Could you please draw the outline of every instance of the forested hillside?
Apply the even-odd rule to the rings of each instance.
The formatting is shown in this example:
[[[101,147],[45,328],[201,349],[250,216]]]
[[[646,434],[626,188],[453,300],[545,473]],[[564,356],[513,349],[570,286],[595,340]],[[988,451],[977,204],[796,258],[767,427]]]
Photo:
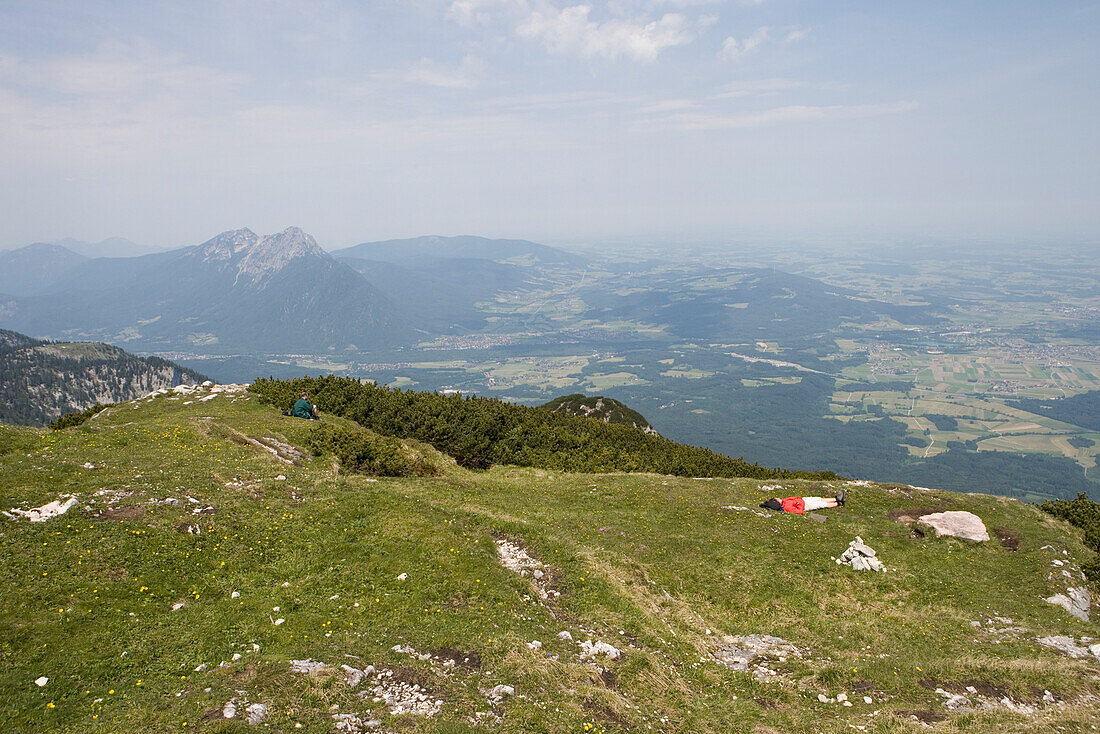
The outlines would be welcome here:
[[[206,380],[203,375],[159,357],[138,357],[116,347],[94,342],[68,343],[42,342],[12,331],[0,330],[0,422],[21,425],[44,425],[65,413],[83,410],[97,403],[111,403],[130,400],[156,389]]]

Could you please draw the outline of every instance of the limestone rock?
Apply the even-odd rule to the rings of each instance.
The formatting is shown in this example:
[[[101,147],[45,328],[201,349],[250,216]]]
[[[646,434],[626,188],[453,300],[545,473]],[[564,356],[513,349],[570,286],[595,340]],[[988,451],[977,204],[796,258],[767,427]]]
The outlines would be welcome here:
[[[925,515],[919,518],[918,524],[929,526],[935,530],[937,536],[952,536],[975,542],[984,542],[990,539],[988,532],[982,520],[975,514],[964,511],[947,511]]]
[[[1050,603],[1062,607],[1073,616],[1083,621],[1088,621],[1092,601],[1090,592],[1083,588],[1068,588],[1065,594],[1056,594],[1044,600]]]

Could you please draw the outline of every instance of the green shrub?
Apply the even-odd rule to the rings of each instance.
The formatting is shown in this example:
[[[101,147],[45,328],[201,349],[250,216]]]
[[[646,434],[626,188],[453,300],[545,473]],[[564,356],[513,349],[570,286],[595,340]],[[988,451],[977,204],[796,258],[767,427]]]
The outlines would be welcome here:
[[[313,454],[319,456],[329,452],[339,460],[341,471],[376,476],[430,476],[436,474],[435,468],[419,454],[407,448],[396,438],[380,436],[363,429],[358,430],[324,424],[315,427],[307,439],[307,446]]]
[[[321,411],[352,420],[379,434],[420,440],[453,457],[460,466],[482,470],[497,463],[576,472],[648,472],[686,476],[836,479],[834,472],[806,472],[767,468],[705,449],[684,445],[630,426],[505,403],[496,399],[400,390],[360,383],[357,379],[330,376],[290,380],[258,379],[248,388],[267,402],[285,409],[301,392],[308,392]]]
[[[1074,500],[1049,500],[1039,505],[1040,509],[1068,522],[1083,530],[1085,545],[1100,555],[1100,503],[1089,500],[1086,494],[1080,492]],[[1093,583],[1100,583],[1100,557],[1083,565],[1083,571]]]
[[[109,406],[97,403],[92,406],[82,411],[72,412],[64,414],[50,424],[49,427],[55,431],[77,426],[82,424],[95,415]]]

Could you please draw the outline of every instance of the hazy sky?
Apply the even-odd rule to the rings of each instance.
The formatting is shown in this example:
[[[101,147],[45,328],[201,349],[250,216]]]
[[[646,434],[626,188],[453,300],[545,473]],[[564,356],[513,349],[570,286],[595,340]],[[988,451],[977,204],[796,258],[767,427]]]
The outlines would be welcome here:
[[[574,5],[575,0],[464,0],[57,2],[5,0],[0,15],[0,247],[65,237],[94,240],[117,235],[155,246],[195,244],[224,229],[246,226],[263,233],[301,225],[328,249],[367,240],[435,233],[520,237],[553,243],[781,238],[964,238],[1098,241],[1100,230],[1100,2],[1088,1],[630,0]]]

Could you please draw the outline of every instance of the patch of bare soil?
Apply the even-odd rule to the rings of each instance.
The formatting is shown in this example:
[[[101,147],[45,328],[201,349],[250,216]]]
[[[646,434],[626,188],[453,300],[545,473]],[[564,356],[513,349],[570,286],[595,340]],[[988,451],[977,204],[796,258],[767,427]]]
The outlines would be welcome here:
[[[1009,551],[1014,552],[1018,550],[1020,539],[1016,533],[1006,528],[992,528],[993,532],[1004,548]]]
[[[902,524],[911,525],[925,515],[931,514],[943,511],[943,508],[931,508],[924,507],[920,508],[898,508],[891,510],[886,513],[886,518]]]
[[[920,709],[922,710],[899,710],[895,711],[896,715],[902,718],[915,718],[920,722],[928,724],[941,722],[947,719],[946,714]]]
[[[481,669],[482,662],[480,654],[476,652],[463,652],[453,648],[442,648],[432,652],[433,657],[443,660],[451,660],[456,667],[469,671],[475,671]]]
[[[618,727],[624,730],[629,730],[630,723],[609,707],[597,701],[590,699],[586,699],[582,704],[582,708],[595,720]]]
[[[951,682],[937,681],[933,679],[920,679],[919,684],[927,690],[934,690],[938,688],[962,695],[976,693],[989,698],[1000,699],[1009,695],[1005,689],[989,682],[980,680],[971,680],[960,682]]]
[[[395,682],[411,685],[417,685],[426,692],[429,692],[429,684],[435,682],[431,679],[426,677],[420,672],[410,667],[404,666],[391,668],[392,675],[391,680]]]
[[[103,510],[97,515],[93,516],[97,519],[112,521],[134,520],[143,518],[145,514],[145,507],[141,505],[131,505],[127,506],[111,508]]]

